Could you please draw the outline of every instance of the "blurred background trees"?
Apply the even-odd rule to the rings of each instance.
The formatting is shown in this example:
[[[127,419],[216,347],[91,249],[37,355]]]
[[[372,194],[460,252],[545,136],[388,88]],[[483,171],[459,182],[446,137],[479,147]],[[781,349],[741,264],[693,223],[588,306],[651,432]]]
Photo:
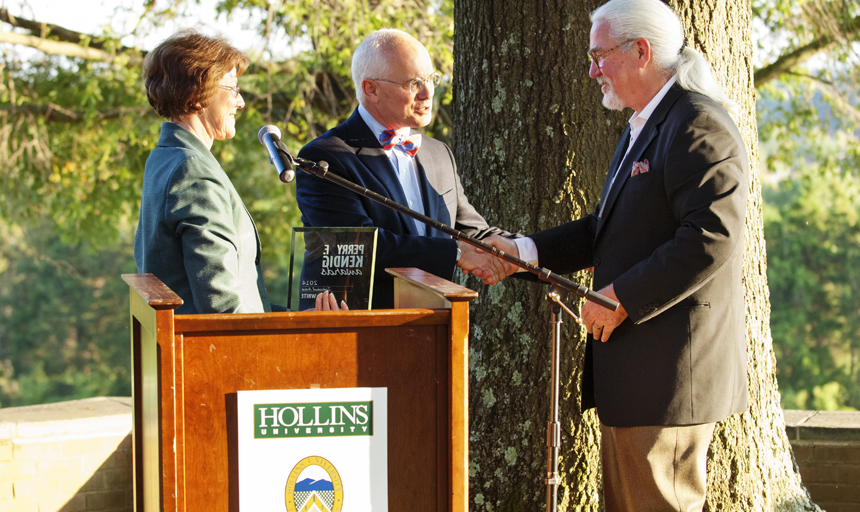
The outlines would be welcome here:
[[[437,114],[429,132],[444,140],[448,135],[453,26],[451,1],[409,3],[409,10],[398,1],[299,1],[270,3],[260,0],[222,1],[206,9],[196,1],[171,2],[120,0],[81,4],[81,10],[102,5],[113,14],[101,34],[85,34],[34,19],[26,1],[0,4],[0,235],[0,406],[26,405],[101,395],[130,395],[129,378],[127,288],[118,275],[135,271],[133,248],[145,159],[158,138],[161,121],[148,105],[142,85],[140,65],[145,52],[177,29],[196,25],[208,33],[220,31],[235,40],[239,29],[254,42],[246,50],[253,63],[239,82],[247,105],[238,117],[236,138],[214,144],[212,151],[227,171],[256,221],[264,250],[264,269],[271,298],[286,305],[291,227],[301,225],[292,186],[280,184],[255,136],[262,125],[276,124],[294,153],[308,141],[345,119],[357,105],[349,71],[351,51],[367,33],[387,25],[401,28],[421,38],[435,57],[435,65],[446,77],[436,96]]]
[[[860,409],[860,253],[860,194],[860,168],[858,158],[858,79],[860,71],[856,44],[860,30],[860,11],[857,0],[809,0],[805,1],[757,0],[753,2],[758,44],[755,79],[758,94],[757,111],[762,162],[765,233],[768,255],[768,275],[772,309],[771,322],[783,409]]]
[[[211,6],[194,1],[118,0],[101,33],[81,33],[41,23],[23,0],[0,3],[0,278],[0,407],[49,402],[89,396],[129,394],[127,291],[118,274],[135,271],[132,249],[145,158],[157,139],[160,122],[147,103],[140,79],[140,58],[159,41],[152,36],[208,20],[207,26],[253,34],[246,48],[253,64],[240,81],[247,106],[238,118],[238,137],[212,147],[242,196],[261,231],[267,284],[273,299],[286,301],[290,227],[301,224],[292,186],[281,186],[255,137],[263,124],[277,124],[292,151],[347,117],[356,106],[349,69],[351,51],[367,33],[384,26],[406,29],[427,45],[445,79],[436,96],[436,116],[428,132],[445,141],[450,137],[453,65],[453,0],[305,0],[270,3],[264,0],[221,0]],[[857,125],[857,0],[754,0],[759,132],[774,346],[784,407],[816,409],[860,408],[860,273]]]

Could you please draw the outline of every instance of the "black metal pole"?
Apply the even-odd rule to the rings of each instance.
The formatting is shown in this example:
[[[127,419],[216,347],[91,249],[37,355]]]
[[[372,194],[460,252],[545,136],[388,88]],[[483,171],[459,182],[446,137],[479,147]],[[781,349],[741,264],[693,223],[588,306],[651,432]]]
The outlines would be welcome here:
[[[421,214],[390,199],[358,185],[338,175],[328,171],[328,165],[325,161],[314,162],[292,156],[286,153],[292,162],[303,171],[329,181],[406,215],[449,235],[472,245],[527,270],[536,275],[542,280],[559,286],[608,309],[616,311],[619,303],[581,285],[554,273],[548,269],[538,267],[516,257],[510,255],[496,248],[433,219]]]
[[[568,292],[572,292],[611,310],[617,310],[619,303],[558,275],[547,269],[538,267],[501,251],[496,248],[404,206],[328,171],[328,165],[325,161],[314,162],[291,156],[283,145],[281,149],[293,164],[308,173],[327,180],[395,210],[460,240],[482,249],[531,272],[552,285],[547,296],[551,309],[552,336],[551,347],[552,352],[550,420],[548,424],[547,435],[548,458],[547,463],[547,495],[546,508],[547,512],[557,512],[557,496],[560,479],[557,471],[561,432],[559,417],[560,357],[562,309],[566,311],[576,322],[581,324],[581,319],[563,304]]]

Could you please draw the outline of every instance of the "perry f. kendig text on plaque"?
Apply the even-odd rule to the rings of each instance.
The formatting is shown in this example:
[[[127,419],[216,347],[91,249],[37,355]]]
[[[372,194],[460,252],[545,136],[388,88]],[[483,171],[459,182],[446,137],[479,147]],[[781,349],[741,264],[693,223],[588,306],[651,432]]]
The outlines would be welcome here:
[[[298,311],[313,310],[317,295],[325,291],[333,293],[338,303],[345,301],[350,310],[369,310],[371,305],[378,228],[352,228],[342,227],[311,228],[295,227],[292,234],[290,266],[290,296],[288,307],[293,310],[298,303]]]

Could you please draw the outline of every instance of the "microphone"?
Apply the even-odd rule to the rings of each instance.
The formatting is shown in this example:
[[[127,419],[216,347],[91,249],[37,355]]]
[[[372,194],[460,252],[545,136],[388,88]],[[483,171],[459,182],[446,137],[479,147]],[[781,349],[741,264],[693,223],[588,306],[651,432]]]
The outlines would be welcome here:
[[[293,181],[295,177],[295,172],[293,171],[292,160],[286,148],[280,140],[281,132],[275,125],[264,125],[258,133],[258,139],[262,145],[266,147],[270,162],[274,165],[282,182],[289,183]]]
[[[289,163],[308,173],[328,181],[423,223],[441,232],[480,248],[487,252],[504,259],[535,274],[540,279],[554,284],[552,290],[558,302],[565,299],[566,291],[563,295],[559,288],[571,291],[577,295],[613,311],[618,309],[619,303],[572,281],[557,275],[547,268],[540,268],[500,250],[434,219],[419,213],[388,198],[361,186],[333,172],[329,172],[329,164],[324,161],[315,162],[297,157],[292,157],[284,146],[279,152],[284,154]],[[276,127],[269,125],[260,130],[260,139],[271,141],[273,135],[265,130],[280,133]],[[295,173],[290,169],[291,181]],[[278,145],[283,146],[277,138],[274,138]]]

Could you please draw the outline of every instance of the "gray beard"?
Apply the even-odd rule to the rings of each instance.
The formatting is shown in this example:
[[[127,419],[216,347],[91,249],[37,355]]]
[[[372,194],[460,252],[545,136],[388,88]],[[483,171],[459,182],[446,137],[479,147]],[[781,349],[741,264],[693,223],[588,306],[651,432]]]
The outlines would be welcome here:
[[[611,87],[607,93],[604,93],[602,103],[605,108],[612,110],[623,110],[625,106],[622,101],[614,91]]]

